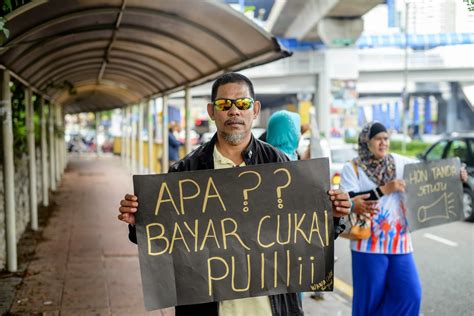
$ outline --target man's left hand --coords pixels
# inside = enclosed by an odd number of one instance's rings
[[[329,189],[328,194],[332,203],[333,215],[335,217],[342,217],[349,214],[350,212],[351,206],[352,204],[350,200],[349,194],[342,190],[338,189],[336,190],[330,190]]]

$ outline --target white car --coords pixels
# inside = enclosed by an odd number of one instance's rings
[[[358,154],[354,146],[349,144],[344,144],[346,145],[334,147],[330,149],[330,179],[332,188],[338,188],[341,181],[341,177],[342,169],[345,163],[358,156]]]
[[[341,179],[342,168],[346,162],[358,156],[356,149],[354,144],[346,144],[343,140],[339,139],[332,139],[329,141],[324,138],[320,139],[320,150],[322,151],[317,157],[328,157],[330,162],[330,183],[332,188],[337,189],[339,186]],[[311,136],[304,135],[300,140],[298,152],[302,156],[304,152],[310,144],[311,140]],[[316,157],[313,152],[311,156],[312,158]]]

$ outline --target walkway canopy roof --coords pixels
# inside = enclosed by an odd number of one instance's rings
[[[213,79],[223,72],[239,70],[269,62],[291,54],[281,48],[275,39],[241,14],[220,1],[189,0],[39,0],[26,4],[5,17],[10,35],[0,48],[0,63],[17,77],[53,102],[63,105],[66,113],[103,110],[127,105],[157,95],[182,89],[186,86],[193,86]]]

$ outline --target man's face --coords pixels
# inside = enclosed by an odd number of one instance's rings
[[[255,101],[252,109],[244,110],[239,110],[234,104],[228,111],[218,111],[211,102],[207,107],[209,116],[215,121],[217,129],[218,135],[227,142],[233,145],[239,144],[243,141],[249,141],[251,130],[253,120],[257,117],[260,111],[260,101]],[[230,83],[220,86],[217,91],[216,99],[224,98],[235,99],[251,97],[247,85],[239,82],[240,83]]]

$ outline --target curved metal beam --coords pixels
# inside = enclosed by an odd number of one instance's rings
[[[82,35],[94,34],[96,36],[94,40],[100,40],[105,43],[110,38],[111,34],[100,34],[103,33],[111,33],[112,29],[101,27],[99,30],[95,24],[93,29],[82,30],[82,28],[77,28],[66,32],[62,32],[53,37],[43,39],[43,40],[34,42],[30,45],[23,48],[18,48],[13,51],[3,54],[7,59],[14,58],[10,63],[11,67],[16,67],[16,63],[21,60],[30,59],[36,59],[35,55],[46,49],[44,47],[51,48],[59,46],[64,46],[65,42],[71,43],[72,42],[80,42],[90,40],[90,38],[86,36],[86,40],[82,39]],[[72,36],[73,40],[69,40]],[[108,23],[107,26],[111,26]]]
[[[54,98],[52,98],[52,101],[59,104],[64,104],[64,101],[69,99],[70,97],[74,97],[65,92],[66,91],[62,91],[55,94],[54,93]],[[123,101],[122,100],[123,104],[128,104],[137,102],[142,99],[141,98],[137,98],[133,99],[124,97],[122,97]]]
[[[108,107],[111,105],[117,105],[115,106],[126,104],[126,101],[116,96],[91,91],[87,93],[75,96],[68,99],[63,102],[63,105],[66,106],[72,104],[79,105],[90,105],[94,107],[98,107],[106,105]]]
[[[96,93],[112,95],[116,98],[120,99],[123,102],[134,102],[134,101],[139,99],[139,97],[130,95],[129,93],[124,93],[123,91],[117,90],[101,89],[96,86],[92,87],[88,85],[87,89],[80,89],[82,90],[77,92],[77,95]],[[58,97],[57,101],[63,104],[67,104],[67,103],[69,99],[72,99],[76,96],[72,96],[68,94],[63,94],[63,97]]]
[[[64,63],[53,68],[55,71],[51,72],[46,75],[41,74],[38,76],[42,79],[38,79],[39,81],[35,82],[36,79],[32,77],[31,81],[40,86],[51,77],[63,71],[68,70],[72,67],[85,65],[89,65],[92,63],[100,64],[103,60],[98,56],[92,57],[82,59],[78,59]],[[145,73],[151,77],[156,81],[161,84],[162,88],[160,89],[164,89],[168,86],[156,75],[161,73],[161,71],[152,69],[142,64],[138,61],[130,59],[121,59],[110,64],[114,65],[118,65],[126,67],[127,69],[132,68],[136,68]]]
[[[84,66],[90,66],[96,64],[99,68],[102,62],[102,58],[98,57],[93,58],[79,59],[74,62],[63,63],[55,67],[51,67],[53,71],[43,75],[41,72],[39,75],[40,79],[36,82],[35,81],[35,77],[30,78],[31,82],[36,83],[36,85],[41,86],[52,78],[59,73],[64,72]],[[137,69],[145,73],[156,81],[161,84],[160,90],[166,88],[166,84],[164,84],[162,80],[154,72],[140,64],[135,61],[127,61],[119,60],[108,64],[114,66],[123,66],[127,70],[133,69]]]
[[[85,80],[81,81],[76,81],[76,90],[79,92],[91,90],[101,90],[116,94],[122,94],[130,96],[134,99],[138,99],[141,98],[141,94],[131,89],[126,87],[125,84],[116,82],[115,81],[105,80],[99,85],[97,85],[96,80]]]
[[[79,57],[81,58],[76,58],[71,60],[67,60],[57,59],[53,65],[52,63],[50,68],[43,67],[38,71],[34,72],[29,78],[30,82],[39,86],[42,80],[44,80],[46,77],[56,75],[57,73],[69,68],[69,67],[78,65],[87,64],[100,64],[102,61],[102,53],[101,56],[97,55],[98,56],[91,56],[83,58],[81,54]]]
[[[115,78],[117,82],[124,82],[127,86],[132,87],[135,91],[139,91],[141,95],[146,95],[149,93],[154,93],[155,90],[147,84],[142,84],[138,82],[140,78],[132,78],[135,76],[133,75],[113,72],[109,74],[111,78]],[[68,80],[74,84],[75,81],[84,81],[84,76],[88,76],[90,78],[94,78],[98,71],[97,69],[93,71],[84,72],[84,70],[77,71],[58,78],[58,81]]]
[[[126,100],[125,103],[136,102],[142,97],[137,93],[130,89],[125,88],[115,84],[109,81],[104,81],[99,87],[96,83],[96,80],[78,81],[76,85],[77,94],[88,93],[94,91],[98,91],[103,93],[108,94],[114,95],[121,99]],[[72,97],[68,92],[62,91],[56,100],[62,104]]]
[[[153,55],[147,54],[143,52],[137,52],[130,50],[119,48],[115,48],[111,55],[112,60],[117,59],[128,58],[130,52],[139,55],[136,59],[141,61],[139,62],[145,63],[145,61],[149,61],[145,64],[150,64],[152,61],[154,65],[159,65],[160,72],[171,82],[176,85],[181,84],[178,80],[174,78],[173,70],[172,68],[168,69],[169,68],[167,64],[162,63],[156,59]],[[181,78],[185,80],[185,76]]]
[[[130,67],[134,67],[138,70],[143,72],[144,73],[149,76],[160,84],[160,90],[164,90],[168,87],[167,86],[157,75],[157,73],[149,70],[151,69],[146,69],[143,65],[138,62],[134,60],[130,60],[120,59],[121,60],[114,61],[110,63],[109,62],[109,66],[122,66],[126,69],[130,69]],[[165,75],[164,73],[160,71],[155,71],[161,74]]]
[[[78,104],[82,103],[95,104],[93,103],[99,104],[110,103],[121,104],[125,104],[125,100],[122,99],[116,96],[93,91],[89,91],[89,92],[78,95],[72,96],[68,99],[63,102],[64,105],[74,103]]]
[[[35,72],[31,80],[33,83],[36,79],[36,75],[41,78],[45,72],[49,72],[49,69],[50,68],[57,69],[64,65],[68,65],[77,61],[90,59],[95,58],[102,58],[103,53],[99,51],[92,51],[90,52],[86,52],[82,54],[77,54],[75,53],[66,55],[62,58],[58,58],[54,60],[55,64],[61,62],[61,65],[51,64],[49,68],[42,67],[39,71]],[[160,69],[149,63],[145,63],[144,58],[133,59],[126,56],[122,56],[117,60],[124,60],[131,63],[134,63],[137,68],[144,69],[150,69],[159,74],[171,82],[178,84],[171,77]],[[159,82],[163,84],[164,87],[168,86],[160,78]],[[116,63],[115,59],[112,63]]]
[[[142,52],[143,55],[154,56],[153,58],[157,60],[164,65],[168,67],[178,74],[183,78],[188,81],[192,79],[182,71],[180,70],[180,66],[177,65],[172,65],[175,63],[179,63],[175,60],[172,64],[171,59],[169,63],[167,60],[171,58],[175,58],[175,55],[166,56],[169,54],[165,52],[163,58],[158,58],[157,55],[160,50],[154,47],[147,45],[141,46],[141,43],[132,43],[133,47],[128,47],[130,46],[128,42],[118,40],[115,44],[114,48],[111,54],[113,54],[115,50],[124,51],[126,50],[135,53],[139,51]],[[190,68],[194,71],[199,75],[202,75],[202,72],[196,70],[194,66]],[[149,46],[151,49],[150,54],[146,54],[145,51]],[[184,63],[181,67],[185,68],[183,67],[188,63]],[[157,53],[152,53],[157,50]],[[136,51],[132,49],[138,49]],[[126,45],[121,45],[123,43]]]
[[[142,80],[138,82],[141,84],[146,84],[154,88],[155,91],[162,91],[163,89],[159,87],[156,83],[149,80],[149,78],[142,73],[133,69],[124,69],[120,67],[116,67],[112,64],[109,64],[107,68],[107,72],[106,72],[104,77],[105,77],[109,74],[113,74],[114,73],[119,74],[123,74],[122,73],[142,79]]]
[[[151,87],[153,87],[156,91],[160,91],[162,90],[159,86],[155,85],[155,83],[145,76],[140,72],[135,70],[136,69],[126,69],[118,67],[111,66],[110,69],[116,72],[119,72],[124,74],[135,75],[136,79],[138,79],[138,83],[142,84],[146,84]],[[66,75],[70,73],[75,73],[81,70],[96,69],[94,66],[84,66],[82,67],[74,67],[70,69],[70,71],[59,74],[60,75],[55,78],[61,78],[61,75]],[[43,87],[45,87],[46,82],[43,82]],[[57,79],[53,80],[53,82],[58,80]]]
[[[22,68],[19,72],[28,77],[29,73],[35,72],[39,67],[44,69],[48,67],[48,60],[52,60],[53,63],[59,59],[65,59],[71,56],[77,55],[77,52],[73,52],[64,56],[60,56],[64,51],[66,49],[71,49],[76,46],[79,46],[85,44],[95,44],[91,46],[100,45],[103,42],[97,41],[86,41],[72,44],[66,44],[60,47],[54,48],[44,53],[40,56],[36,58]],[[151,57],[151,59],[162,64],[166,66],[176,73],[185,80],[189,80],[184,74],[175,67],[166,62],[159,58],[150,55],[138,50],[136,51],[130,49],[116,48],[115,47],[114,51],[119,51],[132,52],[130,53]],[[178,82],[165,72],[160,72],[165,76],[176,85]],[[103,48],[96,50],[102,52]],[[59,55],[56,59],[56,55]]]
[[[122,71],[112,70],[107,73],[107,78],[111,78],[106,80],[126,83],[127,86],[132,87],[138,91],[156,91],[155,87],[149,85],[148,83],[139,81],[142,78],[137,78],[137,76],[133,74],[127,73],[124,74]],[[81,71],[74,74],[69,74],[71,79],[75,78],[79,80],[84,80],[84,76],[81,77]],[[87,75],[88,78],[92,72],[90,72]]]
[[[91,112],[102,111],[110,109],[119,108],[125,106],[125,104],[121,103],[113,103],[115,102],[105,100],[105,101],[101,100],[100,106],[94,106],[89,103],[79,102],[72,102],[64,105],[64,112],[68,114],[79,113]]]
[[[156,89],[153,91],[158,91],[162,90],[160,87],[156,86],[148,80],[148,78],[142,74],[138,72],[138,73],[134,70],[128,69],[124,69],[110,66],[109,69],[112,70],[110,73],[124,74],[124,77],[130,76],[130,77],[134,76],[136,80],[142,84],[147,85],[153,89],[150,90]],[[67,76],[78,73],[88,70],[93,69],[97,69],[99,67],[92,65],[88,65],[81,67],[77,67],[68,72],[61,73],[59,76],[51,78],[51,82],[61,82],[67,78]],[[39,86],[43,89],[47,86],[44,81],[43,84]]]
[[[67,54],[63,56],[68,56],[77,54],[75,46],[87,44],[82,48],[82,52],[87,53],[93,51],[98,51],[103,52],[103,47],[105,44],[105,42],[92,42],[88,41],[84,43],[64,43],[64,45],[50,49],[39,56],[36,57],[29,60],[29,62],[22,66],[14,64],[12,67],[22,67],[17,71],[20,73],[28,73],[28,71],[35,71],[39,68],[41,68],[50,60],[55,60],[63,58],[62,54]]]

